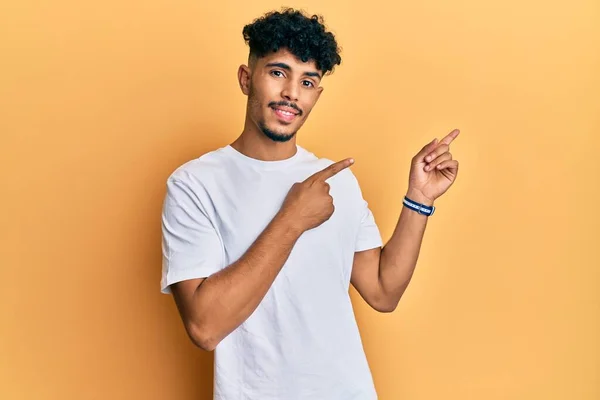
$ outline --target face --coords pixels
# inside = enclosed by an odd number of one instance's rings
[[[305,122],[323,90],[320,84],[323,73],[317,69],[314,61],[303,62],[286,49],[280,49],[279,51],[257,59],[251,59],[248,66],[241,65],[238,72],[239,81],[243,92],[248,96],[247,123],[252,123],[266,136],[272,140],[282,142],[292,139],[296,133]]]

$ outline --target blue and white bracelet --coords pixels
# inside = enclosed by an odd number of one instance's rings
[[[420,214],[428,216],[434,215],[433,214],[435,210],[435,206],[427,206],[423,204],[414,201],[405,196],[403,200],[403,205],[410,209],[419,213]]]

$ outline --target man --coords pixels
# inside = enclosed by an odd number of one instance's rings
[[[182,165],[169,177],[163,212],[163,265],[162,292],[172,293],[189,337],[199,348],[215,351],[214,399],[278,399],[367,400],[378,398],[359,335],[349,295],[350,282],[370,306],[381,312],[393,312],[413,274],[428,216],[433,212],[433,202],[453,184],[459,166],[449,152],[449,144],[459,133],[455,130],[439,142],[433,140],[413,158],[407,194],[395,233],[382,250],[381,235],[350,167],[352,159],[334,162],[320,158],[296,144],[296,135],[324,90],[319,83],[341,60],[334,36],[325,30],[321,18],[290,10],[269,13],[243,28],[243,35],[250,48],[248,65],[239,66],[238,79],[242,92],[248,97],[244,130],[234,142]]]

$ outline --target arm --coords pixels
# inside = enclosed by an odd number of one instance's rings
[[[351,278],[352,284],[367,303],[376,310],[382,312],[390,312],[394,310],[407,287],[411,279],[416,266],[428,218],[403,206],[397,225],[391,238],[383,248],[377,248],[355,253]],[[408,191],[407,196],[414,200],[427,205],[434,204],[417,193]]]
[[[295,243],[301,234],[284,215],[278,214],[270,223],[252,245],[240,259],[220,271],[205,278],[188,280],[177,283],[172,286],[173,295],[189,336],[196,345],[207,351],[213,350],[220,341],[250,316],[262,300],[287,259]]]
[[[428,218],[403,206],[397,225],[389,242],[383,247],[355,253],[351,282],[369,305],[380,312],[390,312],[394,310],[411,280],[417,262]],[[459,134],[459,130],[453,130],[438,143],[436,139],[423,147],[412,159],[407,197],[430,207],[437,198],[447,191],[454,182],[458,172],[458,161],[452,159],[448,146]]]
[[[304,231],[315,228],[330,218],[334,211],[333,199],[329,194],[329,184],[324,181],[352,164],[347,160],[342,160],[316,173],[303,182],[295,183],[288,193],[280,210],[239,260],[205,278],[185,279],[172,285],[172,291],[186,330],[192,341],[198,346],[207,351],[213,350],[221,340],[227,336],[248,318],[259,305],[289,256],[294,245]]]

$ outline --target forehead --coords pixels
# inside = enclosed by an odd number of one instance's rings
[[[319,71],[316,66],[316,62],[313,60],[309,60],[306,62],[304,62],[299,58],[292,53],[286,48],[282,48],[275,52],[269,53],[260,59],[258,61],[261,66],[271,63],[277,62],[281,62],[286,64],[290,66],[292,70],[311,71],[315,72]]]

